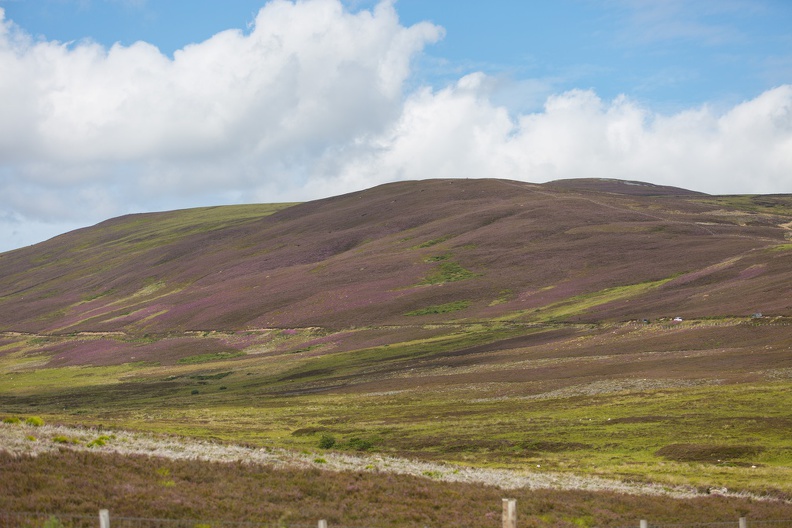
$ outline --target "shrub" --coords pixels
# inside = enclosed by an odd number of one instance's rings
[[[371,449],[374,445],[372,441],[355,437],[348,440],[347,444],[351,449],[355,449],[359,451],[367,451]]]
[[[74,438],[70,438],[62,435],[58,435],[53,438],[53,442],[65,444],[71,443],[76,444],[80,442],[78,440]]]
[[[336,445],[336,439],[330,435],[325,434],[321,436],[318,444],[320,448],[325,449],[329,449]]]
[[[25,421],[25,424],[36,427],[39,427],[44,425],[44,420],[41,418],[37,416],[30,416],[32,417],[28,417]]]
[[[86,443],[87,447],[100,447],[106,445],[107,442],[111,439],[110,437],[105,435],[101,435],[87,444]]]
[[[9,416],[11,417],[6,417],[3,419],[3,423],[12,424],[17,424],[21,422],[20,418],[13,416]]]

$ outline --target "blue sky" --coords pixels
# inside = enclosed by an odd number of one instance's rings
[[[392,4],[361,0],[310,0],[303,2],[248,0],[0,0],[4,15],[0,29],[0,251],[31,244],[64,231],[125,213],[228,203],[307,200],[396,180],[432,177],[503,177],[538,182],[571,177],[614,177],[680,186],[711,193],[792,192],[792,2],[785,0],[557,0],[552,2],[400,0]]]
[[[731,104],[753,97],[769,88],[792,81],[792,4],[787,0],[606,1],[568,0],[518,2],[511,0],[398,0],[395,7],[404,26],[428,20],[445,28],[444,38],[425,49],[411,82],[443,85],[475,70],[512,79],[541,79],[552,89],[592,88],[605,99],[626,93],[656,107],[671,109],[706,103]],[[70,42],[92,39],[108,47],[117,42],[127,46],[140,40],[152,43],[168,55],[190,43],[201,42],[228,28],[245,29],[254,19],[265,0],[11,0],[0,0],[7,17],[38,38]],[[366,0],[347,0],[344,4],[350,10],[372,9],[378,2]]]

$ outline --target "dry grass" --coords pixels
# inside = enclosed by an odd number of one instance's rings
[[[668,493],[638,495],[622,491],[647,490],[647,486],[628,486],[620,490],[586,489],[561,490],[529,487],[512,479],[503,486],[482,482],[485,472],[470,471],[470,478],[448,481],[454,470],[446,466],[413,463],[410,473],[387,466],[399,462],[378,457],[345,457],[331,454],[313,455],[263,450],[103,431],[109,439],[105,447],[86,448],[82,442],[101,434],[97,431],[44,426],[35,430],[40,436],[34,441],[11,438],[16,432],[32,432],[21,425],[1,425],[4,446],[10,445],[15,454],[5,451],[0,453],[0,510],[27,511],[94,515],[99,508],[109,508],[115,516],[137,516],[207,520],[298,523],[312,524],[324,517],[331,525],[362,526],[499,526],[501,497],[508,496],[518,499],[521,526],[624,526],[637,524],[639,517],[659,523],[733,521],[741,515],[763,520],[792,518],[792,505],[782,502],[693,492],[677,498]],[[50,437],[68,434],[82,443],[52,445]]]

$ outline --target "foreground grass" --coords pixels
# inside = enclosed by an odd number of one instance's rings
[[[99,412],[81,408],[70,414],[44,414],[44,419],[63,423],[103,425],[256,445],[304,450],[317,449],[323,436],[332,436],[335,450],[363,450],[418,459],[442,460],[481,467],[520,468],[694,487],[703,490],[714,487],[778,497],[792,497],[792,449],[788,442],[791,386],[787,382],[770,385],[703,386],[694,388],[549,399],[502,398],[483,401],[461,391],[418,397],[410,393],[362,394],[257,398],[256,405],[246,404],[225,390],[177,398],[166,408],[156,406],[154,399],[147,405],[110,406]],[[225,378],[213,383],[231,383]]]
[[[327,519],[331,525],[362,526],[500,526],[501,500],[504,496],[517,498],[520,526],[635,526],[638,519],[651,519],[654,523],[733,522],[740,516],[763,520],[792,519],[792,504],[711,496],[677,500],[661,496],[639,496],[605,492],[541,490],[504,490],[473,484],[440,482],[427,478],[385,473],[323,471],[318,469],[278,468],[241,463],[217,463],[194,460],[172,460],[153,456],[104,454],[66,450],[54,453],[16,457],[0,452],[0,502],[1,510],[94,515],[101,508],[109,508],[114,516],[149,517],[210,520],[314,524],[319,519]]]

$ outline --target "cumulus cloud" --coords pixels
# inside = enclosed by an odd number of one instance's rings
[[[305,200],[360,189],[388,181],[442,177],[500,177],[538,182],[567,177],[601,177],[645,180],[715,193],[788,192],[792,170],[792,86],[781,86],[720,113],[705,106],[670,115],[660,115],[625,96],[606,102],[591,90],[575,90],[550,96],[541,111],[529,112],[503,105],[503,82],[477,72],[441,89],[421,88],[405,94],[414,57],[443,35],[443,28],[427,23],[403,27],[391,2],[384,1],[371,11],[348,12],[338,0],[273,1],[264,5],[247,31],[229,30],[175,52],[171,59],[146,42],[107,48],[92,42],[66,43],[34,40],[0,13],[0,251],[17,247],[29,231],[28,243],[36,241],[52,226],[50,234],[124,213],[226,203]],[[514,85],[530,85],[531,79],[518,79]]]
[[[481,73],[463,77],[456,85],[434,92],[426,89],[408,98],[401,116],[388,132],[371,140],[368,152],[347,164],[340,175],[348,185],[361,185],[366,182],[435,177],[494,177],[540,182],[566,178],[595,177],[640,180],[683,187],[715,194],[789,192],[792,185],[792,85],[781,86],[719,114],[705,106],[670,115],[659,115],[624,96],[605,102],[591,90],[575,90],[549,97],[541,112],[511,116],[506,108],[493,105],[488,94],[486,77]]]
[[[102,213],[211,202],[211,196],[233,200],[260,187],[278,188],[305,183],[308,168],[329,149],[339,148],[361,135],[381,131],[399,115],[403,101],[402,85],[410,74],[410,60],[427,44],[442,37],[443,29],[428,23],[402,27],[392,4],[384,1],[371,11],[349,12],[336,0],[314,0],[296,3],[276,0],[263,6],[248,31],[229,30],[175,52],[172,60],[147,42],[107,48],[92,42],[68,43],[34,40],[0,13],[0,203],[6,218],[56,220],[78,215],[97,221]],[[91,189],[99,184],[104,190],[105,206],[97,212]]]

